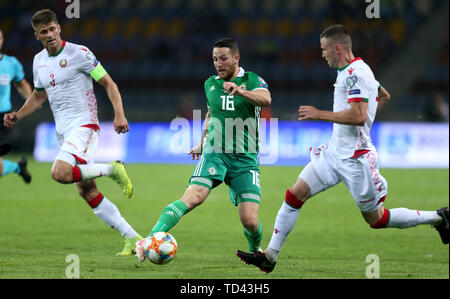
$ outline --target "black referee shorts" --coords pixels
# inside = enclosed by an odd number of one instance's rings
[[[10,112],[2,112],[4,113],[0,113],[0,156],[2,156],[8,153],[12,148],[12,134],[13,130],[14,129],[5,127],[3,122],[4,114],[8,113]]]

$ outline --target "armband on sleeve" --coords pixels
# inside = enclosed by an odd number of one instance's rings
[[[90,73],[91,77],[96,81],[100,80],[107,72],[106,71],[101,64],[98,64]]]

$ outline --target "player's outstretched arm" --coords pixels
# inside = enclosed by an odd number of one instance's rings
[[[34,90],[19,111],[15,112],[8,113],[4,115],[4,123],[5,127],[9,127],[10,128],[14,127],[17,122],[21,119],[41,108],[47,97],[45,90],[39,91],[35,89]]]
[[[98,83],[104,87],[109,98],[112,104],[114,112],[114,127],[115,131],[119,134],[121,133],[125,133],[129,131],[129,126],[123,110],[122,99],[118,88],[116,83],[112,79],[109,74],[106,73],[102,78],[98,80]]]
[[[30,96],[32,92],[31,86],[30,85],[26,79],[22,79],[22,80],[18,82],[14,82],[13,84],[17,90],[24,100],[27,100]]]
[[[368,105],[364,102],[350,102],[350,109],[345,110],[337,112],[335,112],[320,110],[312,106],[300,106],[298,110],[299,117],[298,120],[318,120],[336,123],[350,125],[363,126],[367,119],[367,111]]]

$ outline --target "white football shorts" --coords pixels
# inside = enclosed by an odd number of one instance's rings
[[[341,182],[344,183],[352,195],[359,209],[363,212],[370,212],[376,210],[383,202],[387,193],[388,183],[379,172],[378,165],[377,153],[370,151],[354,158],[340,159],[328,148],[328,143],[317,148],[312,146],[311,151],[311,161],[302,171],[298,177],[302,179],[307,183],[310,188],[312,196],[325,190]]]
[[[93,163],[93,156],[97,148],[98,142],[99,130],[87,127],[76,127],[64,135],[57,136],[58,143],[60,150],[55,159],[64,161],[72,165]]]

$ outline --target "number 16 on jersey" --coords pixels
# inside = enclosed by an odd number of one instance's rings
[[[233,95],[229,96],[223,95],[221,96],[222,102],[222,110],[233,111],[235,110],[234,105]]]

